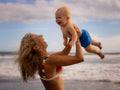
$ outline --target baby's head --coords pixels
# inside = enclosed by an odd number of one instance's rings
[[[64,16],[69,18],[70,20],[71,16],[70,8],[66,6],[64,6],[59,8],[58,8],[55,13],[57,16],[57,14],[61,15],[65,15]]]

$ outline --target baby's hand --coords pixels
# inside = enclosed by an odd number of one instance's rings
[[[67,44],[68,43],[64,41],[63,45],[64,44],[65,47]]]
[[[75,30],[77,34],[79,33],[80,35],[80,30],[75,24],[73,25]]]
[[[69,44],[71,47],[73,46],[75,42],[74,41],[70,41]]]

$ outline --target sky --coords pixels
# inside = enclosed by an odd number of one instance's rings
[[[68,6],[71,10],[72,16],[71,21],[75,24],[81,29],[85,29],[89,32],[93,39],[95,39],[99,41],[101,41],[103,47],[102,51],[105,52],[120,52],[120,0],[0,0],[0,51],[18,51],[22,37],[27,33],[30,32],[36,34],[42,34],[48,44],[48,46],[47,50],[50,51],[59,51],[63,49],[64,48],[63,43],[62,32],[61,34],[60,27],[56,24],[55,19],[55,13],[56,9],[62,6]],[[74,52],[75,50],[75,46],[73,46],[72,51]]]

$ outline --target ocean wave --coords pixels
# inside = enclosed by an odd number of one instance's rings
[[[85,56],[85,61],[82,63],[77,64],[69,66],[65,66],[62,74],[63,75],[63,79],[68,80],[87,80],[104,81],[115,81],[120,82],[120,59],[119,61],[120,56],[109,56],[108,54],[104,60],[104,61],[100,59],[96,56],[94,55],[90,55],[92,56]],[[20,78],[20,73],[18,69],[18,65],[14,62],[16,58],[16,56],[7,56],[3,57],[7,59],[4,60],[3,59],[1,63],[0,61],[0,78],[9,78],[16,77]],[[36,76],[37,80],[39,77],[37,74]],[[9,59],[12,58],[12,60]]]
[[[0,55],[0,60],[4,59],[8,59],[15,58],[18,56],[16,55],[9,55],[5,54],[7,55]]]

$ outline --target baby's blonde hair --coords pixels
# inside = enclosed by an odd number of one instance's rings
[[[71,13],[70,8],[66,6],[63,6],[59,8],[56,10],[56,13],[60,11],[61,12],[63,12],[60,14],[63,14],[69,18],[70,20],[71,16]]]

